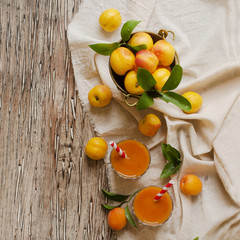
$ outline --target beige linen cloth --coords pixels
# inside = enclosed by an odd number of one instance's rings
[[[109,163],[110,147],[105,160],[107,167],[111,191],[124,194],[129,194],[140,188],[151,185],[164,186],[170,179],[160,180],[159,176],[166,162],[161,151],[160,142],[168,142],[182,153],[183,163],[179,172],[172,176],[175,184],[171,191],[174,201],[174,209],[171,219],[161,227],[150,227],[139,225],[138,229],[134,229],[130,224],[123,230],[117,233],[119,240],[133,239],[190,240],[196,237],[205,240],[213,240],[240,239],[240,68],[240,2],[236,0],[206,1],[152,0],[88,1],[82,3],[78,13],[68,27],[68,36],[77,88],[81,102],[89,115],[98,135],[106,139],[118,141],[128,138],[134,138],[144,143],[149,147],[151,154],[151,165],[146,174],[137,180],[123,180],[113,172]],[[157,100],[152,108],[138,112],[134,107],[127,107],[121,92],[117,90],[109,74],[108,67],[109,57],[101,56],[93,52],[87,45],[102,42],[114,42],[119,40],[121,27],[112,33],[106,33],[99,26],[98,19],[101,13],[108,8],[115,8],[119,10],[123,19],[122,26],[124,22],[133,19],[142,21],[134,31],[148,31],[157,33],[161,29],[171,30],[177,35],[174,42],[169,34],[167,40],[173,44],[179,56],[184,72],[182,81],[176,91],[181,94],[190,90],[198,92],[203,98],[203,104],[201,110],[194,114],[186,114],[172,104]],[[94,86],[102,83],[108,85],[113,93],[113,99],[108,107],[99,109],[91,107],[88,102],[88,91]],[[137,129],[137,122],[147,113],[154,113],[162,119],[162,126],[158,134],[151,138],[142,136]],[[179,184],[181,177],[189,172],[198,175],[203,183],[202,193],[194,197],[189,197],[182,194],[179,189]]]

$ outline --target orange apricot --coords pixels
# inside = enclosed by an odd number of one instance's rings
[[[124,228],[126,226],[127,222],[126,216],[125,214],[125,210],[123,208],[119,207],[112,209],[108,214],[108,224],[112,229],[116,230],[120,230]]]
[[[150,51],[148,50],[141,50],[137,52],[136,55],[135,63],[137,68],[139,67],[143,68],[147,70],[151,73],[153,73],[156,69],[158,65],[158,59],[156,55]]]
[[[125,75],[128,71],[133,69],[135,65],[135,55],[127,48],[123,47],[119,47],[113,51],[110,57],[110,64],[112,68],[115,73],[121,76]]]
[[[154,44],[152,48],[152,52],[156,55],[159,61],[159,65],[168,66],[173,62],[175,54],[175,50],[173,46],[168,42],[165,40],[159,40]]]
[[[144,44],[147,46],[147,50],[151,50],[151,49],[153,45],[153,41],[151,37],[148,33],[142,32],[137,32],[139,33],[135,33],[131,38],[128,43],[132,46],[136,46]]]
[[[183,176],[180,181],[180,188],[183,194],[193,196],[199,194],[202,190],[202,183],[201,181],[196,175],[192,174],[186,174],[188,175]]]

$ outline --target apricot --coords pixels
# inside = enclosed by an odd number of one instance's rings
[[[202,102],[203,101],[201,96],[198,93],[191,91],[184,93],[182,96],[186,98],[190,103],[192,108],[190,109],[192,110],[186,111],[184,112],[188,113],[194,113],[196,112],[201,108]]]
[[[93,159],[94,160],[99,160],[104,158],[108,149],[108,146],[106,142],[103,138],[99,137],[92,137],[87,143],[85,147],[85,152],[89,158]]]
[[[166,68],[158,68],[152,75],[156,81],[157,82],[155,86],[156,89],[160,91],[161,91],[162,88],[168,79],[170,75],[169,69],[168,71]]]
[[[111,8],[106,10],[100,15],[99,19],[99,23],[102,28],[106,31],[108,32],[112,32],[118,28],[120,26],[122,19],[119,11],[115,9]]]
[[[104,85],[97,85],[90,90],[88,94],[88,98],[90,105],[94,106],[95,107],[103,107],[107,106],[110,102],[112,98],[112,94],[111,90],[108,86]]]
[[[180,183],[180,188],[183,194],[193,196],[199,194],[202,190],[202,183],[201,181],[196,175],[192,174],[188,174],[181,178]]]
[[[135,63],[137,68],[139,67],[143,68],[147,70],[151,73],[153,73],[156,69],[158,65],[158,59],[155,54],[148,50],[141,50],[137,52],[136,55]]]
[[[165,68],[170,71],[168,72],[171,72],[171,67],[170,66],[166,66],[158,65],[157,69],[161,68]]]
[[[139,129],[141,133],[145,136],[154,136],[157,132],[158,130],[161,126],[161,122],[159,118],[156,115],[152,114],[147,114],[144,118],[139,121],[138,126]]]
[[[126,226],[127,222],[126,216],[125,214],[125,210],[122,208],[118,207],[109,211],[108,216],[108,224],[112,229],[116,230],[120,230],[124,228]]]
[[[131,38],[128,43],[132,46],[136,46],[144,44],[147,46],[147,50],[151,50],[153,45],[153,41],[151,36],[147,33],[143,32],[137,32],[139,33],[135,33]]]
[[[173,46],[168,42],[165,40],[159,40],[154,44],[152,48],[152,52],[156,55],[159,61],[159,65],[168,66],[173,62],[175,54],[175,50]]]
[[[129,93],[137,95],[141,95],[144,91],[144,90],[138,83],[137,77],[137,73],[133,70],[132,70],[128,72],[125,77],[124,81],[124,85],[126,89]]]
[[[135,65],[135,55],[127,48],[123,47],[119,47],[113,51],[110,57],[110,64],[113,70],[116,74],[121,75],[121,76],[126,74],[126,72],[133,69]]]

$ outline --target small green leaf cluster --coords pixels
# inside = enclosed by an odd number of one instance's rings
[[[138,110],[141,110],[150,107],[154,102],[153,98],[157,98],[158,97],[164,101],[168,103],[169,102],[173,103],[181,109],[188,111],[191,109],[191,105],[189,101],[187,99],[180,95],[174,92],[173,92],[169,90],[173,90],[178,87],[179,84],[182,78],[182,67],[178,64],[174,66],[168,79],[160,91],[154,88],[157,82],[156,81],[152,75],[148,70],[142,68],[138,68],[137,75],[137,79],[139,84],[145,91],[141,96],[138,101],[136,106]]]
[[[107,199],[120,203],[118,204],[113,206],[104,204],[101,205],[106,209],[111,210],[115,208],[120,207],[125,204],[125,214],[127,219],[130,224],[136,228],[137,228],[137,226],[129,210],[128,204],[131,200],[133,197],[139,190],[134,193],[131,195],[122,195],[114,193],[112,193],[102,189],[102,192]]]
[[[102,55],[108,56],[116,49],[122,46],[126,47],[131,50],[134,54],[139,51],[145,49],[147,49],[147,45],[143,44],[136,46],[132,46],[126,42],[130,39],[132,32],[136,26],[140,23],[140,21],[132,20],[129,21],[127,21],[123,26],[121,30],[121,37],[122,41],[119,43],[120,42],[108,43],[103,43],[93,44],[89,45],[90,48],[96,52]]]
[[[160,178],[165,178],[170,176],[176,173],[180,168],[182,161],[180,152],[169,144],[163,143],[161,145],[162,151],[164,156],[168,161],[163,170],[161,174]]]

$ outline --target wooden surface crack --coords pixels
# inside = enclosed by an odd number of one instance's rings
[[[0,167],[0,233],[1,239],[94,239],[115,239],[115,235],[107,225],[107,218],[105,210],[100,207],[104,200],[101,192],[101,188],[107,188],[107,180],[104,162],[91,160],[85,156],[84,147],[88,140],[95,135],[87,114],[81,105],[76,88],[67,36],[67,27],[72,18],[81,6],[81,0],[59,0],[55,1],[35,0],[2,0],[0,4],[0,128]]]

